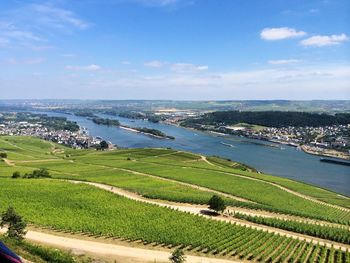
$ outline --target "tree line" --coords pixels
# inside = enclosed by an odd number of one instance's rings
[[[245,123],[270,127],[277,127],[277,128],[289,126],[302,127],[309,126],[313,127],[337,125],[345,125],[350,124],[350,113],[338,113],[333,115],[322,113],[295,112],[273,111],[218,111],[216,112],[208,113],[196,118],[190,118],[182,122],[182,125],[188,127],[195,127],[199,125],[213,125],[217,126],[224,125],[234,125],[240,123]]]

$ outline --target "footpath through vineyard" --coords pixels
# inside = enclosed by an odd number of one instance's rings
[[[113,258],[117,257],[124,261],[123,259],[128,262],[169,262],[170,251],[162,251],[158,250],[124,246],[120,245],[89,240],[86,240],[75,238],[65,236],[65,237],[37,231],[29,230],[26,235],[26,239],[56,247],[67,249],[74,251],[87,253],[95,255],[100,255],[105,258]],[[233,263],[238,261],[214,258],[186,255],[186,263]],[[6,229],[0,229],[0,233],[4,233]]]
[[[346,212],[350,212],[350,209],[340,206],[321,201],[317,199],[312,197],[295,191],[276,183],[252,177],[237,174],[232,172],[227,172],[218,170],[214,170],[219,173],[226,174],[242,178],[260,182],[264,183],[269,184],[289,193],[313,202],[327,206],[341,210]],[[212,166],[221,167],[221,166],[214,164],[208,160],[207,159],[206,157],[201,155],[200,157],[202,161],[206,162]],[[195,167],[197,169],[201,169],[203,168]]]
[[[296,239],[302,240],[323,246],[338,248],[344,251],[350,249],[349,245],[339,243],[319,238],[313,237],[284,230],[267,226],[257,224],[232,217],[225,215],[216,216],[212,216],[208,215],[209,210],[208,210],[207,206],[199,205],[194,205],[182,203],[180,204],[161,200],[149,199],[129,191],[105,184],[74,180],[67,180],[68,182],[75,183],[79,183],[86,184],[120,195],[133,200],[170,208],[176,210],[193,214],[204,216],[214,220],[222,221],[232,223],[236,223],[237,225],[246,226],[259,230],[264,230],[270,233],[274,233],[279,234]]]

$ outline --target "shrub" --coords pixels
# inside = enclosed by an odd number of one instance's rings
[[[169,259],[171,263],[181,263],[185,262],[185,258],[183,250],[182,250],[178,248],[172,253],[172,254],[169,258]]]
[[[215,210],[217,212],[223,212],[226,208],[225,202],[224,201],[220,196],[214,195],[213,195],[209,201],[208,204],[210,209]]]
[[[27,173],[22,177],[25,178],[29,178],[27,179],[36,178],[49,178],[51,177],[47,169],[38,169],[40,170],[35,170],[31,173]]]
[[[12,175],[12,178],[20,178],[21,176],[19,171],[15,171]]]
[[[24,235],[26,234],[26,233],[25,229],[27,225],[20,215],[16,213],[15,209],[12,207],[8,207],[8,209],[4,212],[3,213],[1,218],[0,227],[8,226],[7,235],[10,239],[11,238],[18,240],[22,240]]]

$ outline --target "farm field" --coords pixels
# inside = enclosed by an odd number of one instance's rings
[[[50,179],[40,180],[2,179],[0,197],[3,201],[0,206],[1,211],[9,205],[13,205],[30,223],[40,226],[49,227],[58,230],[64,230],[72,232],[81,232],[110,237],[126,239],[130,241],[142,240],[144,244],[154,243],[169,247],[181,246],[190,251],[201,252],[208,254],[235,257],[242,259],[255,259],[263,261],[275,260],[284,257],[298,257],[292,253],[284,255],[289,246],[303,246],[303,241],[232,224],[214,221],[200,217],[130,200],[87,185],[77,185]],[[313,250],[326,250],[326,254],[333,255],[334,260],[345,260],[347,253],[329,248],[323,247],[319,249],[317,245],[306,243],[304,249]]]
[[[184,248],[186,253],[238,260],[250,260],[266,262],[348,262],[350,256],[348,251],[350,216],[350,199],[322,189],[290,180],[269,175],[255,173],[242,165],[215,157],[206,157],[194,154],[167,149],[133,149],[106,151],[75,150],[34,138],[1,136],[0,141],[0,152],[7,152],[7,158],[0,160],[0,211],[11,205],[31,224],[52,229],[115,238],[157,247],[169,248],[180,247]],[[116,195],[89,185],[73,184],[56,179],[68,179],[101,183],[129,191],[151,199],[178,202],[185,204],[206,204],[213,194],[221,195],[231,210],[240,207],[247,208],[251,213],[264,211],[271,216],[275,215],[294,216],[342,225],[340,230],[321,225],[318,229],[314,224],[308,230],[308,224],[292,221],[288,224],[281,220],[241,216],[241,220],[246,224],[271,226],[277,231],[268,232],[241,225],[218,221],[205,217],[186,213],[155,205],[140,202]],[[42,168],[48,169],[52,179],[11,179],[12,172],[17,171],[23,174]],[[278,229],[283,229],[301,234],[309,239],[313,236],[325,239],[329,247],[278,234]],[[333,241],[344,243],[342,251],[330,246]]]

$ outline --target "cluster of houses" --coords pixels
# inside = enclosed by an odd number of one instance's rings
[[[52,141],[64,145],[77,149],[82,149],[99,146],[103,140],[99,137],[93,137],[88,135],[86,130],[82,129],[76,132],[69,131],[65,130],[54,130],[44,126],[39,123],[29,123],[25,121],[17,122],[11,121],[0,124],[0,135],[6,135],[29,136],[38,137],[42,139]],[[107,142],[108,149],[114,148],[114,144]]]
[[[305,144],[322,148],[339,149],[344,149],[350,145],[349,140],[349,126],[345,125],[332,125],[334,126],[314,127],[294,127],[272,128],[267,128],[262,131],[267,136],[273,139],[285,141],[292,141],[298,144]]]
[[[340,125],[317,127],[293,127],[293,126],[277,128],[273,127],[268,127],[261,129],[255,129],[249,126],[221,126],[215,131],[236,135],[238,135],[254,139],[269,141],[294,146],[306,145],[310,147],[315,151],[323,151],[324,149],[333,150],[339,150],[345,153],[349,154],[350,144],[350,125]]]

